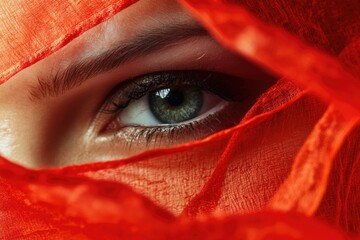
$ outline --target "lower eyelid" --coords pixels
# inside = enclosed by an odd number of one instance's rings
[[[239,123],[245,114],[245,111],[241,111],[238,104],[226,103],[222,106],[217,106],[218,110],[216,109],[212,112],[201,118],[192,120],[188,122],[184,122],[176,125],[165,125],[153,127],[135,126],[128,126],[115,133],[111,141],[126,143],[129,148],[133,148],[133,143],[140,144],[139,146],[143,145],[147,148],[142,150],[149,148],[164,147],[200,139],[222,130],[232,127]]]

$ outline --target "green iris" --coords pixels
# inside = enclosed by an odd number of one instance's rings
[[[203,93],[200,89],[192,87],[187,87],[177,88],[164,88],[150,93],[148,100],[149,106],[153,114],[157,119],[159,121],[164,124],[173,124],[182,122],[187,121],[193,118],[197,117],[203,105]]]

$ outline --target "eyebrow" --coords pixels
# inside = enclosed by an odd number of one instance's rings
[[[121,43],[117,46],[102,53],[95,57],[87,58],[72,63],[63,70],[56,71],[56,73],[42,78],[39,77],[36,85],[30,87],[30,100],[41,99],[47,97],[55,97],[63,94],[71,89],[78,87],[88,79],[97,75],[114,69],[138,57],[146,55],[170,45],[195,36],[204,36],[208,35],[207,31],[196,23],[192,22],[190,23],[183,23],[169,24],[143,30],[132,38]]]

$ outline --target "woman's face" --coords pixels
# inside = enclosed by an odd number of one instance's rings
[[[259,95],[273,83],[273,78],[245,60],[230,53],[215,42],[200,25],[185,12],[174,0],[143,0],[133,5],[109,20],[88,31],[54,54],[24,70],[0,87],[0,154],[20,164],[30,167],[47,167],[126,158],[151,148],[161,148],[202,138],[239,123]]]

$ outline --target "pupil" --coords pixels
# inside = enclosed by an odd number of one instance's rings
[[[182,105],[184,101],[184,95],[181,91],[177,90],[171,90],[166,97],[168,104],[175,107]]]

